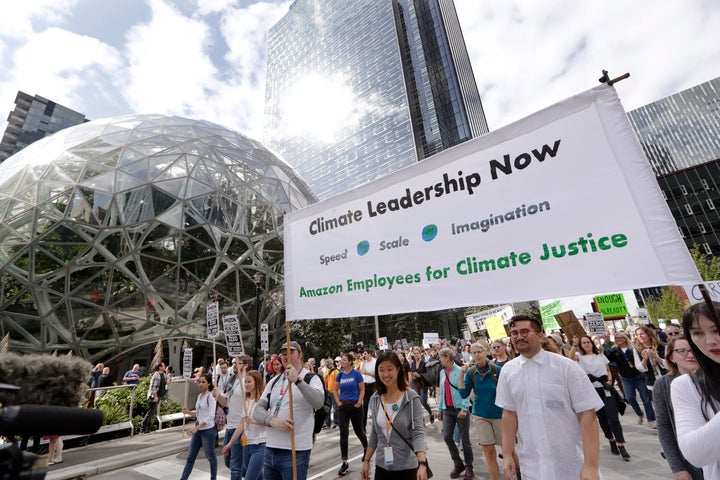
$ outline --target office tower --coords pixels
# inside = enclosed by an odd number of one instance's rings
[[[720,77],[690,88],[627,113],[630,121],[656,175],[664,196],[689,248],[696,244],[700,246],[702,252],[711,255],[720,254],[720,137]]]
[[[266,86],[265,143],[284,157],[311,186],[318,197],[323,199],[367,183],[488,131],[480,99],[454,5],[453,0],[295,0],[287,14],[269,30]]]
[[[87,121],[85,115],[46,99],[38,95],[32,96],[19,90],[15,100],[15,108],[10,113],[7,119],[8,124],[0,144],[0,162],[29,145],[37,140],[71,126],[77,125]]]

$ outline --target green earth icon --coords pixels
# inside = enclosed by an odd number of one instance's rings
[[[422,231],[422,236],[423,240],[427,242],[431,241],[436,237],[438,230],[436,225],[434,224],[429,224],[424,227]]]
[[[366,240],[362,240],[364,241],[359,242],[357,246],[357,252],[359,256],[363,256],[368,253],[370,246],[369,242]]]

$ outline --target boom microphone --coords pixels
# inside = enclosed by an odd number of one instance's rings
[[[1,353],[0,358],[0,383],[15,385],[20,389],[15,391],[4,391],[0,388],[0,402],[4,405],[22,405],[26,404],[77,407],[84,403],[88,380],[93,366],[85,360],[78,357],[41,355],[25,355],[21,356],[13,353]]]
[[[11,436],[15,435],[28,436],[51,435],[88,435],[97,432],[103,421],[103,412],[99,410],[52,406],[30,405],[11,406],[0,409],[0,434],[4,436]]]

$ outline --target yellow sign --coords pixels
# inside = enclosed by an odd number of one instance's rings
[[[495,340],[504,338],[508,336],[503,324],[503,320],[501,316],[496,316],[489,318],[485,319],[485,324],[489,338],[494,341]]]

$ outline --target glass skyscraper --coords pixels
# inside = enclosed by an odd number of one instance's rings
[[[87,121],[84,114],[78,112],[37,95],[32,96],[19,90],[15,100],[15,108],[10,113],[7,119],[8,124],[0,145],[0,162],[34,142],[46,136],[57,132],[63,129],[83,123]]]
[[[703,253],[714,255],[720,254],[720,137],[720,78],[714,79],[629,112],[628,116],[637,136],[658,179],[661,189],[688,247],[698,244]]]
[[[287,14],[269,30],[266,86],[265,143],[284,157],[311,186],[318,197],[324,199],[366,183],[489,131],[453,1],[446,0],[295,0]]]

